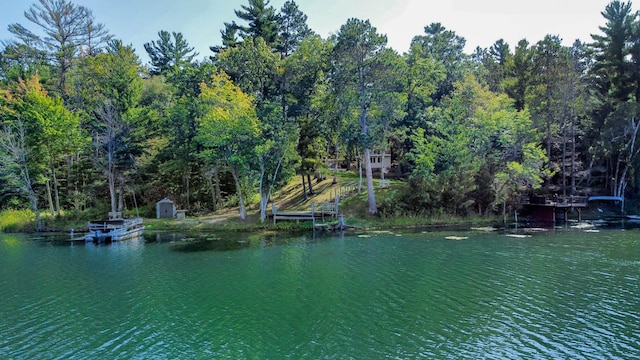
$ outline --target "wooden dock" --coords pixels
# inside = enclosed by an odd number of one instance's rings
[[[531,196],[522,200],[521,204],[526,213],[531,216],[533,220],[540,222],[556,224],[559,221],[566,222],[568,219],[568,213],[575,209],[578,213],[579,220],[581,220],[581,210],[588,207],[588,198],[584,196]]]
[[[284,211],[278,210],[274,204],[272,204],[272,215],[274,226],[278,220],[283,221],[312,221],[314,229],[316,226],[316,220],[321,219],[323,220],[327,217],[335,218],[338,213],[338,201],[333,202],[313,203],[311,205],[311,211]]]

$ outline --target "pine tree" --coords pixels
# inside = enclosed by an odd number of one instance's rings
[[[279,38],[280,37],[278,49],[283,56],[287,56],[293,53],[298,47],[301,41],[314,33],[307,24],[307,15],[300,11],[296,2],[292,0],[285,2],[278,17],[278,21],[280,30]]]
[[[252,38],[263,38],[272,49],[276,49],[278,45],[278,34],[279,28],[277,15],[275,9],[269,5],[269,0],[249,0],[249,6],[242,5],[242,10],[235,10],[236,16],[249,24],[247,25],[231,25],[237,27],[239,34],[243,39]]]
[[[188,43],[181,33],[172,32],[171,34],[167,31],[162,30],[158,33],[159,37],[158,41],[152,41],[143,45],[151,60],[151,74],[165,74],[175,68],[182,68],[191,63],[198,54]]]
[[[7,29],[18,38],[21,43],[29,47],[44,51],[51,57],[52,63],[56,68],[57,80],[56,90],[60,93],[64,100],[68,100],[67,77],[69,72],[73,65],[73,59],[83,52],[94,56],[111,38],[103,24],[93,22],[94,18],[91,11],[83,6],[79,6],[65,0],[39,0],[39,4],[33,4],[29,10],[25,12],[26,19],[37,26],[44,32],[45,36],[40,36],[18,23],[10,24]]]

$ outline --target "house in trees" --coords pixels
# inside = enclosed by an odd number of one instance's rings
[[[372,170],[377,171],[375,170],[384,171],[388,171],[391,167],[391,154],[383,151],[373,151],[370,156]]]
[[[381,171],[384,169],[385,173],[388,172],[392,165],[391,158],[391,154],[383,151],[375,151],[370,154],[372,171],[376,172]],[[359,158],[358,158],[355,163],[353,161],[345,160],[339,162],[339,170],[357,169]],[[328,166],[330,170],[335,168],[335,159],[326,158],[325,162]]]

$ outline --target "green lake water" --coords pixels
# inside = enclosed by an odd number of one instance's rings
[[[480,229],[476,230],[423,232],[357,232],[338,236],[307,233],[298,236],[206,234],[192,235],[146,233],[144,239],[107,245],[65,243],[66,236],[0,235],[0,359],[640,359],[640,229],[577,229],[567,228],[518,233],[516,237]]]

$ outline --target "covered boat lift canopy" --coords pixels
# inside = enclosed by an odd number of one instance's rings
[[[623,198],[618,196],[591,196],[587,199],[590,201],[623,201]]]

